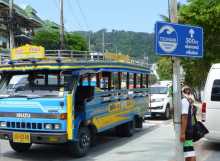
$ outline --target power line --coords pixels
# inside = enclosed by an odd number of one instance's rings
[[[79,0],[75,0],[78,7],[83,18],[85,24],[88,30],[89,30],[89,27],[87,19],[83,11],[80,3]]]
[[[85,37],[87,37],[88,43],[89,51],[91,51],[91,34],[89,25],[87,19],[86,15],[84,13],[80,3],[79,0],[75,0],[76,3],[78,7],[82,17],[85,25],[86,25],[87,30],[89,31],[89,36],[88,34],[87,36],[85,32]]]
[[[59,10],[59,4],[58,0],[56,0],[52,1],[56,3],[53,3],[59,12],[60,8]]]
[[[75,14],[74,9],[72,5],[71,0],[68,0],[69,5],[68,6],[70,10],[72,15],[74,18],[76,22],[80,29],[81,27],[83,29],[84,28],[81,24],[79,20]]]

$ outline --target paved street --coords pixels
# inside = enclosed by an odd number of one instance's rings
[[[0,160],[9,161],[16,161],[20,160],[25,161],[65,161],[71,160],[78,161],[109,161],[109,158],[114,161],[174,161],[173,157],[174,155],[174,136],[172,124],[172,120],[164,121],[158,119],[154,120],[146,120],[143,130],[137,131],[133,137],[129,138],[119,138],[114,136],[114,134],[104,134],[98,137],[97,145],[92,147],[88,156],[79,159],[70,157],[64,146],[37,145],[33,145],[32,149],[28,152],[24,154],[18,154],[11,150],[9,146],[7,141],[1,141],[0,148],[0,153],[1,155]],[[219,161],[220,155],[220,144],[216,144],[210,143],[204,140],[202,140],[195,144],[196,150],[198,158],[198,161]]]
[[[119,138],[111,135],[111,134],[98,137],[98,143],[91,150],[87,157],[76,159],[71,158],[65,150],[64,146],[56,146],[34,145],[30,151],[24,154],[16,154],[9,146],[7,141],[1,141],[1,160],[8,161],[20,160],[29,161],[29,160],[34,161],[61,161],[65,160],[86,161],[109,161],[109,157],[110,158],[115,161],[152,161],[153,159],[156,161],[166,161],[173,157],[173,131],[171,130],[167,131],[168,128],[172,129],[171,121],[163,121],[157,120],[155,121],[151,120],[145,122],[143,131],[137,131],[133,137],[129,138]],[[160,149],[160,154],[158,153],[158,149]]]

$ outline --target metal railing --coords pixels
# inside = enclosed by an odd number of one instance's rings
[[[146,60],[144,59],[138,59],[132,58],[128,56],[121,55],[119,56],[123,58],[121,59],[117,59],[117,55],[106,56],[107,53],[105,54],[93,52],[85,51],[64,50],[46,50],[45,53],[46,58],[40,61],[41,62],[64,62],[62,63],[69,62],[75,62],[73,63],[82,62],[88,63],[93,62],[119,62],[124,63],[131,64],[144,67],[148,67],[148,64]],[[8,64],[11,60],[9,51],[0,51],[1,56],[0,63],[1,64]],[[21,61],[17,61],[14,63],[27,63],[28,60],[23,60]]]

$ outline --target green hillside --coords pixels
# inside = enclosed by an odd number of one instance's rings
[[[87,42],[89,42],[89,36],[90,38],[91,50],[94,51],[98,51],[102,52],[103,33],[104,31],[105,43],[105,51],[122,53],[123,54],[127,54],[134,57],[143,58],[144,56],[145,55],[149,57],[149,62],[153,62],[157,59],[154,53],[154,48],[153,44],[154,40],[154,34],[139,32],[126,31],[122,31],[112,30],[111,32],[107,32],[105,29],[94,32],[77,31],[78,34],[79,33],[87,39]]]

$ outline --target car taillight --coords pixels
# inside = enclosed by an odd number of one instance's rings
[[[202,104],[202,121],[205,122],[206,120],[206,103],[204,101]]]

